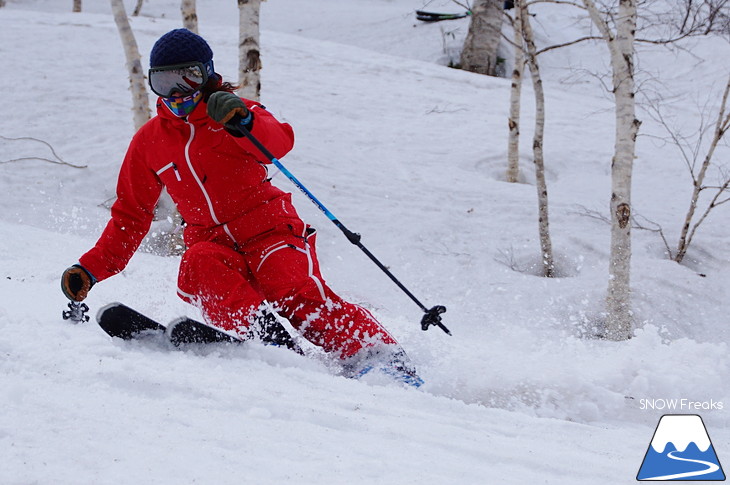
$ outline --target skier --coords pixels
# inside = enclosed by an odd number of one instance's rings
[[[153,46],[150,57],[149,83],[153,92],[158,95],[157,114],[134,135],[122,164],[117,185],[117,199],[112,208],[110,220],[95,246],[62,274],[62,290],[71,301],[83,301],[95,284],[123,270],[150,228],[155,207],[163,187],[167,190],[185,221],[184,237],[187,248],[180,263],[177,295],[199,308],[208,324],[250,339],[260,322],[272,322],[272,318],[263,318],[268,304],[308,340],[341,360],[346,375],[356,377],[375,367],[407,383],[421,383],[400,345],[366,309],[338,297],[323,280],[315,250],[315,230],[300,219],[288,194],[271,184],[265,164],[270,162],[235,127],[242,124],[279,159],[293,148],[294,135],[291,125],[277,121],[261,104],[235,96],[236,86],[224,81],[214,69],[212,49],[202,37],[186,29],[176,29],[162,36]]]

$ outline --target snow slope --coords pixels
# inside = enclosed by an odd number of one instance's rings
[[[273,0],[262,5],[263,103],[295,128],[298,145],[283,161],[426,305],[446,304],[444,320],[455,336],[419,329],[420,311],[302,196],[294,192],[300,215],[320,229],[319,250],[324,274],[337,291],[371,309],[408,350],[427,383],[420,391],[338,378],[323,358],[308,359],[256,345],[175,351],[109,340],[94,324],[72,326],[59,318],[66,301],[58,289],[59,274],[94,243],[109,214],[101,205],[113,195],[116,173],[132,131],[123,54],[107,2],[86,2],[84,14],[70,14],[68,6],[49,0],[11,0],[0,12],[0,59],[22,78],[3,76],[13,91],[3,99],[0,132],[0,268],[0,383],[3,411],[0,415],[0,483],[465,483],[630,483],[635,475],[662,410],[642,410],[641,400],[679,398],[730,403],[727,314],[730,261],[728,213],[720,208],[706,221],[682,267],[666,259],[657,233],[634,231],[633,286],[637,333],[628,343],[590,340],[606,288],[609,227],[585,214],[586,209],[605,213],[609,197],[613,115],[609,98],[582,69],[600,69],[602,46],[586,46],[546,56],[548,122],[545,147],[551,207],[551,230],[563,277],[548,281],[529,274],[538,257],[535,192],[530,172],[531,98],[527,89],[523,114],[523,184],[504,183],[509,82],[442,67],[468,23],[417,25],[412,12],[425,3],[411,0]],[[691,128],[696,108],[723,86],[728,46],[714,39],[688,43],[688,52],[643,49],[640,67],[651,92],[663,92],[679,122]],[[639,140],[634,186],[636,211],[662,226],[674,245],[691,190],[686,171],[673,148],[646,135]],[[194,311],[174,296],[177,260],[138,252],[124,273],[95,287],[87,301],[93,312],[110,301],[124,301],[163,321]],[[217,70],[227,76],[236,71],[236,5],[199,1],[200,31],[213,45]],[[146,2],[141,16],[131,20],[144,59],[158,36],[179,25],[177,0]],[[727,410],[701,410],[720,460],[730,452]],[[570,35],[571,19],[549,9],[540,13],[543,41]],[[53,158],[48,147],[25,136],[47,141],[65,161],[89,167],[80,170],[33,159],[4,163],[26,157]],[[660,128],[645,114],[641,133],[660,134]],[[454,8],[446,2],[428,2],[431,9]],[[281,174],[275,183],[296,191]]]

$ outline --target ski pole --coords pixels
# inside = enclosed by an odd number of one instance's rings
[[[350,242],[358,247],[413,301],[414,301],[425,314],[421,321],[421,328],[425,331],[432,325],[437,326],[450,336],[450,331],[441,321],[441,314],[446,312],[446,306],[437,305],[429,309],[422,304],[368,249],[361,243],[361,235],[351,231],[342,223],[272,154],[257,138],[253,136],[247,128],[240,123],[240,115],[232,119],[239,122],[236,125],[238,130],[275,166],[321,210],[343,233]]]

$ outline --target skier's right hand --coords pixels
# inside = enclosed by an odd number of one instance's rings
[[[61,287],[63,292],[68,299],[79,302],[84,300],[87,296],[92,286],[95,284],[96,280],[90,272],[77,263],[65,270],[62,276],[61,283]]]
[[[224,91],[221,91],[211,94],[207,102],[207,112],[208,116],[218,123],[234,130],[237,124],[233,121],[234,117],[239,117],[243,120],[249,119],[250,113],[242,99],[236,95],[232,93]]]

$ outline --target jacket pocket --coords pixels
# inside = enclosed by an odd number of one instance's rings
[[[176,179],[178,182],[182,181],[181,175],[180,174],[176,163],[174,162],[170,162],[170,163],[164,166],[155,173],[159,176],[157,177],[162,177],[162,174],[169,170],[172,170]]]

